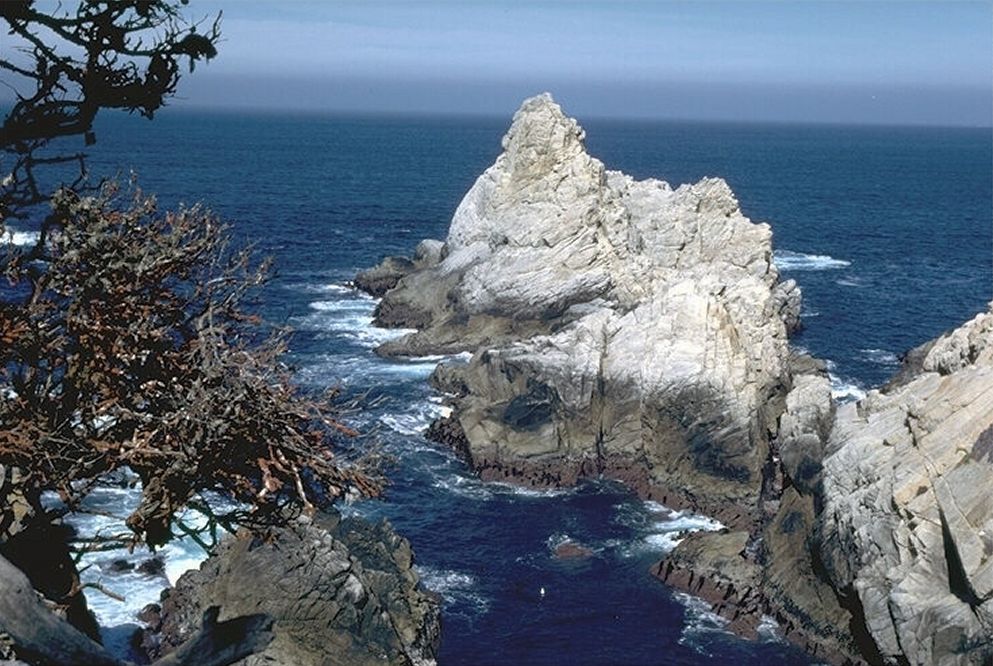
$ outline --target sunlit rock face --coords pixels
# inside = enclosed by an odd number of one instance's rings
[[[987,312],[911,354],[917,367],[897,385],[871,392],[863,402],[840,407],[830,437],[824,471],[825,508],[822,517],[821,552],[835,588],[857,594],[869,629],[883,657],[893,663],[976,664],[993,661],[993,343],[993,313]]]

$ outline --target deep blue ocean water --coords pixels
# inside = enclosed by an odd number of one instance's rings
[[[163,206],[203,201],[233,225],[235,235],[275,258],[278,276],[262,297],[266,317],[296,326],[292,352],[301,384],[316,387],[341,383],[351,393],[369,392],[370,407],[353,421],[397,458],[386,499],[347,508],[373,518],[386,517],[412,542],[425,583],[445,596],[441,664],[806,664],[810,660],[768,635],[759,643],[735,639],[701,606],[654,581],[646,572],[682,528],[706,526],[706,521],[640,502],[616,484],[590,484],[559,493],[534,493],[478,482],[447,452],[425,441],[418,433],[442,408],[425,381],[437,359],[390,362],[375,357],[372,347],[394,334],[369,327],[374,302],[343,286],[356,272],[388,254],[409,254],[421,238],[444,238],[451,215],[473,180],[496,158],[509,119],[281,116],[167,110],[153,122],[111,115],[101,118],[91,164],[96,174],[137,172],[142,187],[158,194]],[[895,370],[899,354],[978,313],[992,297],[991,130],[593,121],[584,122],[589,151],[612,169],[678,184],[714,175],[727,179],[748,217],[772,224],[779,265],[803,288],[805,328],[794,342],[830,362],[838,397],[847,400],[884,381]],[[107,625],[123,623],[163,582],[107,575],[104,584],[129,593],[128,605],[92,599]],[[567,537],[593,548],[594,557],[576,561],[557,561],[552,549]],[[196,556],[181,545],[166,551],[174,574]],[[99,501],[119,510],[124,498],[110,490]],[[102,576],[98,560],[87,575]]]

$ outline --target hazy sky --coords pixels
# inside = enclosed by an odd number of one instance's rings
[[[309,2],[282,0],[192,0],[187,10],[198,17],[223,10],[220,56],[181,83],[179,104],[248,107],[407,112],[466,112],[506,115],[525,97],[547,89],[575,115],[990,125],[993,114],[993,2],[700,2],[374,2]]]

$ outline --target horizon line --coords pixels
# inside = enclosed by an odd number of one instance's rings
[[[436,110],[409,110],[362,108],[357,109],[304,107],[282,108],[272,105],[251,106],[234,104],[230,105],[177,100],[180,102],[165,104],[156,114],[175,112],[188,113],[202,112],[224,114],[273,115],[360,119],[365,118],[424,119],[464,119],[491,120],[509,123],[516,109],[507,113],[473,110],[452,111]],[[741,118],[702,118],[698,117],[636,114],[618,115],[593,112],[574,115],[564,109],[567,116],[574,118],[582,124],[585,119],[600,121],[643,123],[729,124],[748,125],[898,128],[919,129],[944,129],[993,130],[993,119],[987,124],[913,122],[862,120],[836,120],[791,118],[775,119]]]

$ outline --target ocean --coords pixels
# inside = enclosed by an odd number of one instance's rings
[[[345,286],[354,273],[390,254],[409,254],[422,238],[444,238],[453,210],[474,180],[495,158],[510,118],[349,117],[202,112],[166,108],[153,122],[106,113],[99,119],[90,165],[94,175],[136,173],[144,190],[157,193],[163,208],[202,201],[230,223],[235,236],[275,259],[277,276],[261,296],[260,309],[270,321],[295,327],[291,353],[299,382],[306,387],[340,386],[350,395],[365,395],[367,407],[350,422],[395,458],[385,499],[344,506],[344,511],[389,521],[412,542],[424,584],[444,596],[440,664],[809,664],[811,659],[780,641],[770,621],[757,642],[738,640],[702,603],[666,589],[647,570],[688,529],[713,529],[713,521],[640,501],[618,484],[591,482],[569,490],[538,492],[479,482],[450,452],[426,441],[419,433],[444,409],[425,381],[439,358],[387,361],[373,354],[374,346],[398,333],[370,326],[375,301]],[[854,400],[895,372],[901,353],[980,312],[993,296],[992,135],[988,129],[640,122],[579,119],[587,131],[587,149],[610,168],[680,184],[713,175],[727,179],[747,216],[772,225],[778,267],[802,287],[804,328],[793,343],[828,361],[837,399]],[[84,576],[126,596],[124,604],[95,593],[88,597],[112,642],[121,640],[141,606],[157,599],[159,590],[202,556],[193,545],[180,543],[165,548],[166,574],[114,573],[114,552],[91,556]],[[92,499],[99,507],[125,514],[131,491],[109,488]],[[586,560],[558,560],[552,551],[567,538],[593,549]],[[76,521],[84,532],[112,527],[107,518],[86,517]]]

